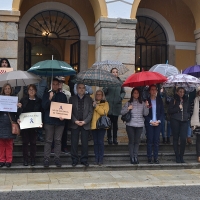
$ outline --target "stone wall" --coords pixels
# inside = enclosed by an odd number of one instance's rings
[[[20,12],[18,11],[0,11],[0,54],[0,58],[8,58],[12,68],[17,69],[17,65],[18,49],[18,24]]]

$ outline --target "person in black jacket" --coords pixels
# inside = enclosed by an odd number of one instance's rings
[[[28,146],[30,142],[30,152],[31,166],[33,166],[35,165],[36,147],[37,133],[36,128],[28,128],[30,129],[25,129],[21,130],[21,133],[23,145],[23,157],[24,161],[23,165],[26,166],[28,166],[28,157],[29,159],[28,152]],[[21,99],[20,103],[22,104],[21,108],[18,109],[18,117],[21,113],[36,112],[41,112],[41,99],[39,99],[36,95],[37,89],[35,85],[33,84],[32,84],[27,87],[28,92],[28,96]]]
[[[2,167],[5,165],[7,166],[5,167],[10,167],[12,162],[13,156],[13,139],[17,138],[16,137],[16,135],[12,134],[12,133],[11,120],[14,121],[14,122],[18,121],[16,119],[16,113],[11,113],[0,111],[0,167]],[[12,92],[12,88],[10,84],[5,84],[2,89],[1,94],[2,95],[11,96]],[[20,104],[16,105],[18,106],[18,107],[22,105]],[[10,121],[10,117],[11,119]]]
[[[173,138],[173,146],[176,158],[176,162],[179,163],[184,163],[184,159],[183,158],[185,150],[186,142],[188,127],[188,122],[190,115],[190,106],[188,98],[185,94],[185,92],[184,88],[180,87],[178,88],[177,88],[175,96],[170,102],[168,112],[170,116],[170,121]],[[180,138],[180,149],[178,145],[178,144]]]
[[[150,98],[147,99],[149,106],[149,113],[146,117],[145,115],[145,123],[147,138],[147,151],[148,163],[151,164],[153,163],[152,158],[152,152],[153,148],[152,147],[154,146],[153,156],[154,158],[154,162],[155,164],[159,164],[158,155],[159,145],[159,141],[161,129],[161,122],[163,118],[164,114],[164,108],[162,100],[157,94],[158,92],[157,88],[155,85],[151,85],[149,88]]]
[[[61,140],[65,124],[65,120],[62,118],[49,117],[50,111],[51,102],[53,102],[67,103],[67,98],[65,94],[61,92],[59,92],[59,80],[55,78],[54,77],[52,84],[52,91],[50,92],[46,92],[43,96],[42,102],[42,106],[44,110],[44,119],[45,137],[44,156],[44,167],[49,167],[49,163],[51,150],[51,145],[54,137],[54,153],[55,157],[54,158],[55,164],[57,167],[61,167],[60,157],[61,149]]]

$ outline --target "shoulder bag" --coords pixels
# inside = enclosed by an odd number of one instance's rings
[[[8,112],[8,115],[10,119],[12,131],[12,135],[13,134],[19,135],[20,133],[20,129],[18,123],[17,123],[13,121],[12,120],[10,115]]]
[[[96,123],[96,128],[99,129],[109,129],[111,126],[111,122],[110,118],[106,116],[105,112],[104,110],[104,115],[99,118]]]
[[[121,120],[124,122],[130,122],[132,116],[131,115],[131,111],[130,109],[127,113],[121,116]],[[128,106],[130,105],[129,103]]]

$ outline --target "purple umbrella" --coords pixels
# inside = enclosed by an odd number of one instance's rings
[[[185,74],[191,75],[196,77],[199,78],[200,76],[200,65],[194,65],[196,66],[191,66],[185,69],[182,73]]]

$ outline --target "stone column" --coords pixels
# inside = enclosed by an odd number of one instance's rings
[[[129,68],[129,71],[125,74],[119,77],[123,80],[125,80],[130,74],[134,73],[135,69],[135,32],[137,20],[133,19],[127,19],[117,18],[119,19],[111,18],[105,18],[101,17],[95,24],[96,42],[95,49],[96,47],[96,61],[113,60],[120,61],[124,64]],[[126,88],[127,94],[127,98],[130,98],[130,89]]]
[[[1,10],[0,13],[0,58],[7,58],[10,62],[12,69],[13,67],[15,71],[17,69],[17,65],[18,47],[18,25],[20,13],[19,11],[5,11]]]
[[[196,64],[200,65],[200,29],[198,29],[194,31],[196,42]]]

